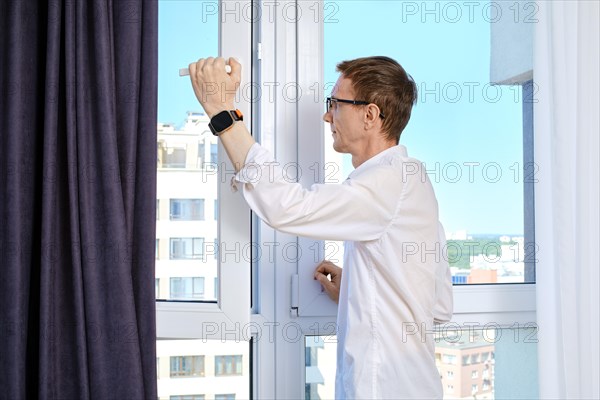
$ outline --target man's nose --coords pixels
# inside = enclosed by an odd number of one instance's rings
[[[331,115],[329,111],[328,111],[323,114],[323,120],[326,122],[330,123],[332,122]]]

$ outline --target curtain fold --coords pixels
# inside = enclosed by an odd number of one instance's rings
[[[599,89],[600,8],[598,1],[538,1],[539,21],[536,25],[534,68],[537,89],[535,111],[535,160],[539,167],[538,182],[535,189],[536,205],[536,240],[538,247],[536,278],[539,333],[538,353],[540,397],[544,399],[585,399],[600,398],[599,369],[600,349],[598,340],[600,311],[600,284],[598,248],[600,242],[599,223],[599,174],[600,128],[598,112],[600,108]]]
[[[1,398],[138,399],[156,397],[154,269],[156,184],[156,144],[158,3],[152,0],[48,1],[19,0],[0,4],[0,89],[0,144],[3,156],[0,160],[0,264],[1,336],[0,363],[4,368],[0,376]]]

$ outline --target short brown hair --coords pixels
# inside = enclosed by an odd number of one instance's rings
[[[410,118],[412,107],[417,101],[417,86],[412,78],[399,63],[389,57],[381,56],[374,56],[340,62],[337,66],[337,71],[341,73],[344,78],[349,78],[356,94],[356,99],[376,104],[384,115],[382,127],[387,139],[394,140],[398,143],[402,132],[406,126]]]

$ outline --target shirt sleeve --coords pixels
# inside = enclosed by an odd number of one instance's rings
[[[435,323],[443,323],[448,322],[451,320],[453,313],[453,290],[451,272],[446,254],[439,254],[439,261],[436,265],[435,303],[433,313]],[[440,249],[447,249],[444,229],[441,223],[439,223],[438,233],[440,244]]]
[[[237,173],[232,182],[234,190],[241,188],[244,197],[252,210],[264,221],[273,228],[286,233],[318,239],[365,241],[377,239],[385,232],[395,214],[402,188],[401,180],[394,185],[390,185],[390,173],[396,174],[391,166],[379,166],[366,170],[355,178],[347,179],[343,184],[316,184],[307,189],[287,178],[283,170],[268,151],[256,143],[248,153],[245,166]]]

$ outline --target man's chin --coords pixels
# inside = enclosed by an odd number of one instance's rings
[[[333,146],[334,151],[335,151],[342,154],[348,153],[348,151],[341,146],[335,142],[334,141],[332,148]]]

